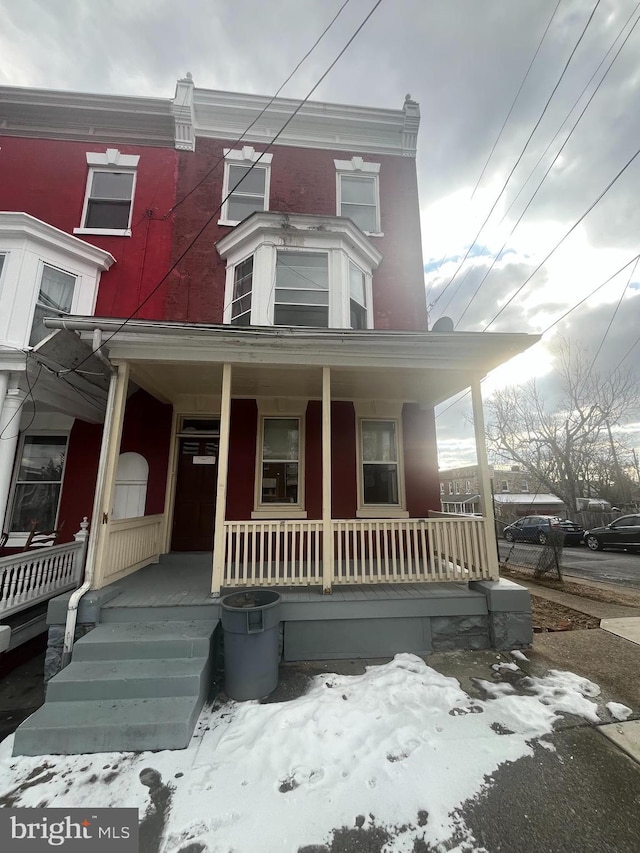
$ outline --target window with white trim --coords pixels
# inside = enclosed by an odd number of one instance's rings
[[[89,171],[83,209],[81,227],[74,229],[74,233],[85,233],[106,234],[118,236],[130,236],[130,231],[139,155],[126,155],[115,149],[109,149],[104,153],[86,153]]]
[[[362,505],[400,505],[399,480],[399,459],[397,435],[397,424],[395,420],[364,420],[360,421],[361,429],[362,498]]]
[[[274,325],[319,327],[327,328],[329,324],[329,284],[328,253],[297,252],[282,250],[277,250],[274,306]]]
[[[251,324],[252,289],[253,285],[253,256],[250,256],[234,268],[233,299],[231,305],[231,324],[244,326]]]
[[[524,493],[528,493],[529,491],[529,487],[528,480],[524,479],[522,482],[522,492]]]
[[[455,481],[454,487],[454,491],[456,495],[459,495],[460,493],[460,485],[459,481]]]
[[[377,234],[381,233],[379,202],[379,193],[378,176],[380,168],[380,163],[367,163],[360,157],[354,157],[349,161],[334,160],[337,172],[337,215],[349,218],[366,234]]]
[[[501,492],[509,492],[509,485],[508,480],[501,480],[500,487]]]
[[[453,481],[449,481],[448,486],[448,491],[449,495],[452,495],[453,493]]]
[[[301,419],[292,417],[265,417],[261,418],[261,459],[259,504],[264,507],[277,505],[300,506],[301,500]]]
[[[231,231],[217,245],[219,254],[227,263],[223,322],[229,324],[259,326],[297,326],[336,329],[373,329],[372,277],[382,255],[351,223],[337,217],[320,217],[296,214],[283,215],[265,211],[254,215]]]
[[[23,438],[20,453],[20,460],[16,475],[9,530],[24,532],[35,528],[40,531],[54,530],[56,526],[59,503],[68,439],[67,435],[28,435]]]
[[[45,317],[64,317],[70,314],[77,279],[76,276],[47,264],[43,264],[40,282],[40,288],[35,307],[29,345],[34,346],[46,337],[52,333],[45,327],[43,321]]]
[[[271,153],[261,154],[248,145],[238,150],[224,148],[225,164],[223,187],[223,203],[220,224],[237,224],[256,211],[264,211],[269,209],[270,166],[272,158]]]
[[[465,493],[468,494],[471,492],[471,482],[470,480],[466,480],[465,483]]]
[[[443,482],[440,482],[440,494],[443,495],[445,494],[445,486]]]

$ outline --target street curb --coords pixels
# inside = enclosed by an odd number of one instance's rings
[[[640,720],[632,720],[630,721],[607,724],[598,727],[598,731],[640,765]]]

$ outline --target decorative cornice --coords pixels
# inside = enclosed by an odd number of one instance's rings
[[[115,258],[108,252],[84,241],[30,215],[22,212],[0,212],[0,238],[31,239],[85,261],[93,265],[102,271],[108,270],[115,262]]]
[[[401,110],[383,109],[308,101],[300,109],[275,144],[280,145],[408,156],[415,156],[420,116],[418,104],[408,99]],[[174,103],[174,114],[185,121],[190,118],[193,135],[228,140],[243,137],[243,142],[265,144],[272,140],[299,106],[301,101],[278,98],[271,103],[269,97],[193,88],[193,80],[183,83],[179,82]],[[191,112],[187,118],[187,105]]]

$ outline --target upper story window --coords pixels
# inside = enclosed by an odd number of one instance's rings
[[[528,493],[529,491],[529,487],[528,480],[524,479],[522,482],[522,492],[524,493]]]
[[[501,492],[509,492],[509,485],[508,480],[504,479],[506,480],[501,480],[500,484],[500,488]]]
[[[322,327],[327,328],[329,324],[329,278],[327,253],[305,253],[282,250],[277,250],[276,276],[273,325]]]
[[[445,486],[443,482],[440,482],[440,494],[443,495],[445,494]]]
[[[225,168],[223,186],[223,204],[219,224],[236,225],[252,213],[269,209],[270,166],[273,154],[256,152],[250,145],[238,150],[224,148]]]
[[[470,494],[471,492],[471,484],[470,480],[466,480],[465,483],[465,492],[466,494]]]
[[[130,236],[130,230],[136,179],[136,172],[140,157],[136,155],[126,155],[115,149],[108,149],[104,154],[90,152],[86,155],[89,168],[81,227],[74,229],[74,233],[102,234],[120,236]]]
[[[372,277],[382,255],[352,223],[342,218],[261,212],[253,214],[218,243],[218,252],[227,262],[224,322],[236,325],[269,326],[275,325],[323,328],[362,329],[373,328],[372,295]]]
[[[68,315],[71,311],[76,283],[77,276],[43,263],[42,273],[40,281],[40,288],[35,307],[29,345],[33,347],[52,332],[44,326],[43,321],[45,317],[60,317]]]
[[[455,480],[454,489],[456,495],[460,494],[460,484],[457,480],[456,482]]]
[[[338,215],[350,218],[361,230],[368,234],[381,235],[378,175],[380,168],[380,163],[365,163],[361,157],[354,157],[349,161],[334,160],[337,173],[337,211]]]
[[[449,481],[448,486],[448,491],[449,495],[452,495],[454,492],[453,481]]]

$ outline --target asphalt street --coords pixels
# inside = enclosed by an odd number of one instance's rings
[[[565,577],[575,576],[598,582],[603,582],[640,589],[640,554],[612,550],[593,552],[583,545],[563,548],[562,567]],[[531,554],[531,564],[534,564],[543,547],[536,544],[517,542],[516,546],[520,554]],[[499,545],[501,558],[505,559],[513,546],[501,539]]]

